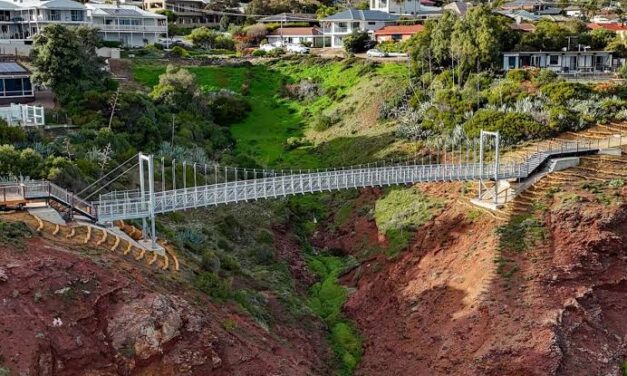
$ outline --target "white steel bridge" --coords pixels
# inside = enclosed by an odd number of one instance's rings
[[[224,171],[224,182],[217,182],[217,166],[214,183],[208,184],[205,165],[204,184],[196,184],[196,164],[193,165],[193,186],[187,187],[188,174],[183,161],[184,175],[183,188],[176,186],[174,160],[172,164],[172,189],[166,189],[163,159],[161,165],[161,191],[155,191],[155,176],[153,156],[139,154],[140,188],[135,190],[117,191],[101,194],[97,201],[88,201],[48,181],[27,181],[7,183],[0,183],[0,203],[15,200],[53,200],[67,207],[70,211],[83,215],[100,224],[129,219],[142,219],[145,233],[149,233],[155,246],[154,216],[158,214],[217,205],[309,193],[356,188],[435,182],[458,181],[480,181],[480,194],[485,180],[523,180],[535,173],[549,160],[553,158],[593,154],[604,148],[620,146],[623,138],[608,137],[607,141],[598,140],[594,141],[586,140],[566,141],[532,153],[520,161],[499,162],[499,137],[498,133],[482,132],[481,143],[478,157],[460,151],[458,160],[441,163],[420,163],[416,161],[380,166],[367,165],[351,168],[284,173],[253,170],[252,176],[241,177],[236,172],[234,181],[228,181],[228,169]],[[494,156],[490,162],[484,162],[484,138],[495,136]],[[498,192],[492,196],[497,200]],[[147,220],[151,222],[147,227]]]

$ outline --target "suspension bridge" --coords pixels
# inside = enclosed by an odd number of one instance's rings
[[[166,162],[165,158],[156,159],[151,155],[138,154],[76,194],[51,182],[42,180],[23,180],[0,183],[0,206],[17,205],[39,200],[52,200],[67,208],[69,215],[75,214],[103,226],[118,220],[141,219],[145,237],[150,240],[151,249],[157,250],[155,223],[155,215],[160,214],[239,202],[337,190],[434,182],[461,181],[479,181],[479,200],[490,200],[499,205],[499,181],[523,181],[542,170],[549,160],[597,153],[601,150],[622,145],[622,138],[618,135],[607,136],[607,140],[565,140],[536,150],[516,159],[502,160],[499,133],[482,131],[478,142],[465,142],[451,148],[450,152],[436,158],[423,156],[403,161],[376,163],[344,168],[289,171],[246,169],[173,160]],[[101,192],[120,177],[138,166],[139,189]],[[89,188],[95,188],[91,194],[81,197]],[[487,184],[487,180],[495,182],[491,188]],[[90,200],[98,193],[98,200]],[[175,181],[179,170],[179,182]]]

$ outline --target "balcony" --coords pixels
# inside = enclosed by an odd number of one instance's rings
[[[102,31],[111,32],[148,32],[167,33],[167,26],[155,25],[112,25],[94,24],[92,25]]]

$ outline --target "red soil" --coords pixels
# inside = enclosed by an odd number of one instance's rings
[[[455,200],[460,185],[448,183],[444,186],[427,185],[423,188],[432,194],[447,197],[452,204],[438,216],[417,231],[411,248],[392,260],[379,253],[343,278],[352,291],[344,310],[364,335],[364,356],[356,375],[620,375],[619,366],[627,356],[627,322],[624,315],[627,310],[627,255],[625,246],[627,238],[627,205],[610,209],[593,201],[565,210],[555,202],[544,218],[547,239],[534,249],[513,257],[520,269],[508,284],[504,276],[497,274],[493,260],[496,255],[497,237],[495,230],[499,223],[487,213],[474,220],[468,219],[469,207]],[[317,234],[318,246],[325,244],[354,253],[361,238],[375,242],[379,237],[374,221],[356,216],[333,235]],[[372,192],[366,192],[361,198],[372,200]]]
[[[84,252],[94,254],[93,250],[54,245],[45,239],[35,236],[20,247],[0,243],[0,328],[2,365],[10,368],[15,375],[294,375],[328,374],[328,356],[323,326],[317,320],[305,318],[299,323],[280,320],[269,330],[263,328],[232,304],[215,304],[175,279],[181,279],[170,272],[156,271],[118,255],[101,251],[92,261]],[[277,307],[276,317],[282,317]]]

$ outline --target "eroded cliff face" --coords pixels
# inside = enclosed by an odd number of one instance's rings
[[[0,244],[0,327],[2,366],[9,367],[14,375],[293,375],[329,374],[329,353],[323,325],[315,318],[303,318],[302,322],[279,321],[270,329],[264,329],[232,302],[216,303],[184,284],[174,272],[157,272],[138,263],[104,251],[96,251],[52,244],[38,235],[18,245]],[[281,317],[281,306],[277,304],[275,315]]]
[[[427,185],[420,188],[432,195],[448,198],[449,205],[438,216],[417,230],[410,248],[391,260],[383,254],[366,257],[361,265],[342,279],[352,292],[344,309],[364,335],[364,356],[356,374],[364,375],[620,375],[627,353],[627,205],[623,203],[626,193],[616,175],[591,174],[588,181],[574,172],[555,175],[522,197],[507,217],[498,218],[486,213],[480,215],[460,198],[461,187],[457,184]],[[332,236],[324,233],[317,234],[317,246],[339,248],[360,257],[357,238],[384,244],[374,221],[357,214]],[[523,238],[525,249],[510,250],[508,243],[519,241]],[[596,187],[587,186],[591,180]]]

